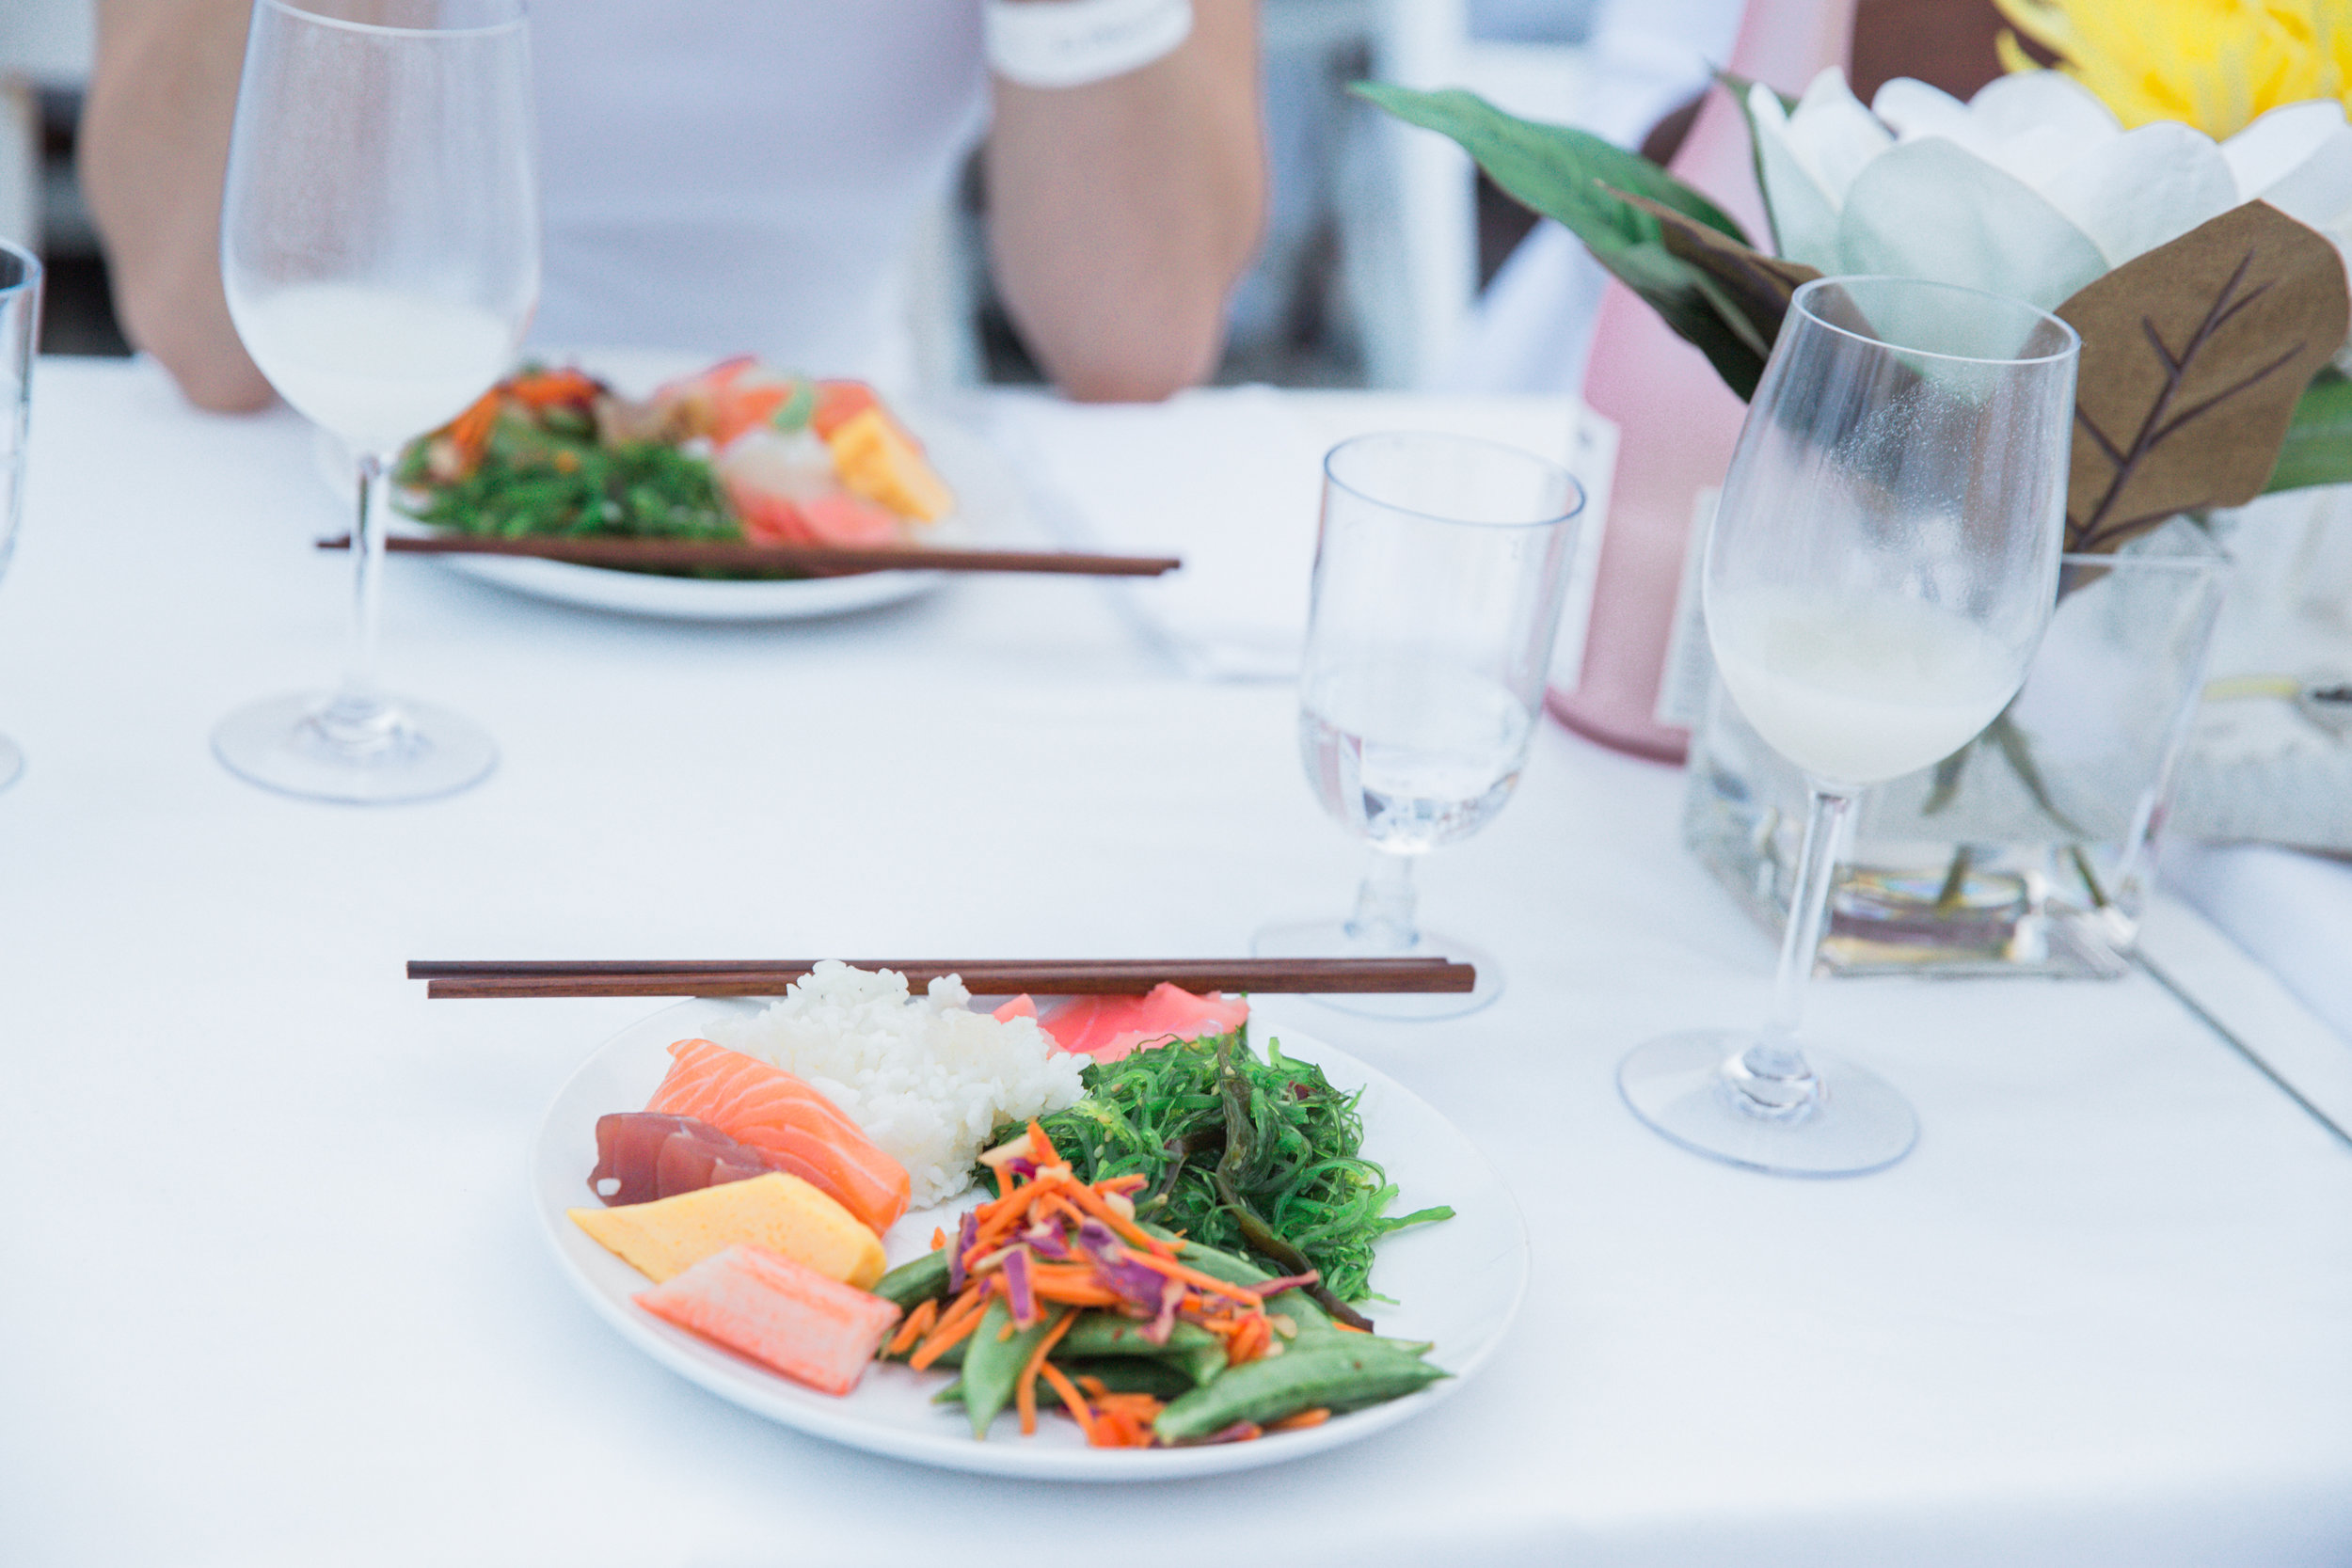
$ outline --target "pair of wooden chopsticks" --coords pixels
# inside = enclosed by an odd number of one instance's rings
[[[856,959],[853,967],[898,971],[917,990],[942,975],[956,974],[975,995],[1144,994],[1165,981],[1193,991],[1283,993],[1467,992],[1475,988],[1475,967],[1438,958],[1311,959],[1267,958],[1138,960]],[[745,959],[738,960],[411,960],[407,977],[427,981],[430,999],[479,999],[614,996],[773,996],[812,971],[814,959]]]
[[[703,568],[768,573],[790,571],[818,576],[845,576],[889,570],[911,570],[1131,577],[1155,577],[1182,566],[1181,559],[1057,551],[970,549],[923,546],[855,547],[739,544],[615,538],[518,538],[393,535],[385,542],[389,552],[427,555],[479,554],[544,559],[583,565],[637,570],[686,570]],[[349,534],[317,539],[321,550],[349,549]]]

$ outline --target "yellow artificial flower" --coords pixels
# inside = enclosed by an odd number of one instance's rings
[[[2059,67],[2102,99],[2128,129],[2154,120],[2182,120],[2221,141],[2272,107],[2311,99],[2352,100],[2352,0],[1994,0],[2001,13],[2023,34],[2058,57]],[[1997,41],[2001,62],[2011,72],[2039,69],[2012,34],[2005,32]]]

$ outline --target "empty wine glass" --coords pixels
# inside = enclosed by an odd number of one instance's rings
[[[1792,888],[1772,1010],[1762,1029],[1692,1031],[1648,1041],[1624,1059],[1619,1086],[1634,1113],[1670,1139],[1715,1159],[1774,1173],[1824,1176],[1866,1173],[1898,1161],[1916,1141],[1916,1116],[1898,1092],[1861,1067],[1799,1046],[1804,994],[1820,942],[1840,827],[1861,788],[1928,766],[1969,742],[2016,694],[2053,610],[2071,446],[2078,337],[2063,321],[2018,301],[1973,290],[1896,277],[1820,278],[1797,290],[1736,447],[1708,538],[1703,581],[1708,635],[1725,690],[1752,727],[1807,775],[1810,811]]]
[[[29,415],[30,384],[40,309],[42,269],[38,260],[24,249],[0,241],[0,574],[6,571],[21,515]],[[23,752],[12,741],[0,735],[0,790],[14,783],[24,769]]]
[[[352,635],[339,689],[264,701],[233,713],[214,731],[214,749],[228,768],[254,783],[308,798],[377,804],[441,796],[480,781],[497,758],[487,735],[456,714],[386,694],[375,679],[375,645],[390,467],[403,443],[458,415],[510,367],[536,302],[540,267],[531,59],[521,0],[256,0],[235,113],[221,222],[221,269],[231,316],[248,353],[283,398],[358,453]]]
[[[1454,939],[1418,928],[1411,875],[1415,858],[1477,832],[1504,805],[1518,778],[1538,716],[1584,493],[1560,466],[1499,443],[1444,435],[1406,433],[1359,436],[1327,453],[1301,689],[1299,737],[1307,775],[1326,811],[1372,846],[1371,864],[1350,918],[1274,924],[1258,931],[1252,950],[1264,957],[1444,957],[1477,965],[1477,989],[1466,994],[1323,996],[1326,1005],[1388,1018],[1454,1017],[1487,1005],[1502,991],[1503,973],[1492,958]]]

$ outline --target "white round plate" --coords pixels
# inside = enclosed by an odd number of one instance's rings
[[[942,587],[946,574],[934,571],[891,571],[803,579],[735,581],[670,577],[538,559],[487,555],[451,555],[433,558],[446,569],[542,600],[628,614],[689,621],[754,622],[822,618],[906,601]],[[927,538],[941,545],[962,546],[1007,533],[1021,509],[1019,484],[994,451],[968,429],[935,412],[892,397],[890,408],[922,442],[932,464],[956,496],[956,509],[928,531]],[[661,383],[709,366],[709,357],[647,351],[610,350],[540,356],[549,363],[577,364],[630,396],[643,396]],[[339,494],[349,491],[348,467],[339,450],[327,465]],[[435,531],[401,518],[393,526],[400,531],[427,536]]]
[[[1400,1189],[1392,1212],[1450,1203],[1455,1217],[1392,1234],[1380,1244],[1372,1285],[1399,1305],[1368,1304],[1381,1334],[1435,1342],[1429,1358],[1455,1375],[1406,1398],[1253,1442],[1149,1450],[1089,1449],[1073,1422],[1057,1415],[1041,1418],[1036,1435],[1023,1438],[1011,1415],[1002,1416],[985,1442],[973,1439],[962,1409],[930,1402],[949,1375],[877,1362],[849,1397],[812,1391],[654,1317],[632,1301],[649,1283],[570,1222],[566,1210],[596,1205],[587,1181],[596,1162],[595,1125],[599,1115],[643,1107],[669,1067],[668,1044],[757,1009],[756,1002],[698,1001],[675,1005],[624,1030],[599,1048],[549,1106],[532,1157],[536,1209],[564,1272],[597,1313],[646,1355],[720,1397],[799,1431],[881,1454],[942,1467],[1038,1480],[1164,1480],[1252,1468],[1303,1457],[1371,1435],[1421,1414],[1479,1370],[1518,1311],[1529,1275],[1529,1241],[1516,1204],[1484,1156],[1433,1108],[1367,1064],[1287,1028],[1268,1031],[1288,1054],[1320,1065],[1336,1087],[1361,1088],[1366,1149]],[[884,1239],[893,1266],[929,1251],[930,1234],[980,1198],[975,1192],[937,1209],[908,1213]]]

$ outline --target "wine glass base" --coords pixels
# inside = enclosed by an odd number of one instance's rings
[[[0,790],[5,790],[16,782],[24,772],[25,763],[24,754],[19,747],[6,736],[0,735]]]
[[[1485,951],[1439,933],[1422,931],[1416,945],[1402,951],[1371,949],[1350,938],[1348,921],[1335,919],[1275,923],[1260,928],[1251,939],[1251,954],[1260,958],[1442,958],[1476,966],[1476,987],[1469,992],[1403,993],[1312,993],[1308,999],[1335,1010],[1370,1018],[1428,1021],[1460,1017],[1486,1007],[1502,993],[1506,978],[1500,963]]]
[[[1819,1177],[1860,1175],[1888,1167],[1909,1152],[1917,1139],[1917,1118],[1908,1102],[1883,1079],[1846,1059],[1806,1048],[1804,1056],[1821,1085],[1820,1098],[1786,1118],[1743,1110],[1744,1098],[1720,1072],[1724,1063],[1754,1037],[1732,1030],[1677,1032],[1636,1047],[1621,1063],[1617,1078],[1624,1100],[1638,1117],[1667,1138],[1694,1152],[1749,1169],[1778,1175]]]
[[[264,700],[233,712],[213,730],[212,747],[222,764],[244,780],[293,797],[342,803],[392,804],[423,800],[459,792],[483,780],[497,764],[496,746],[480,727],[448,710],[402,699],[390,699],[395,719],[374,744],[364,747],[338,745],[319,721],[331,699],[325,693],[311,693]]]

